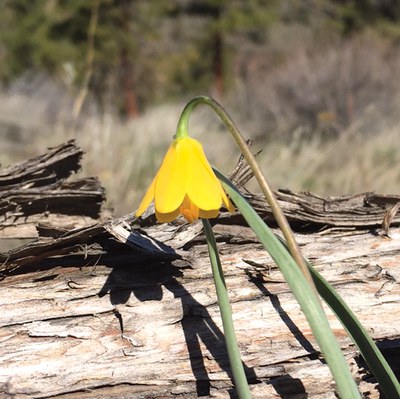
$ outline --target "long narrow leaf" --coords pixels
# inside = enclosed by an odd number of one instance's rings
[[[324,300],[336,315],[351,338],[360,351],[370,370],[374,375],[378,382],[380,387],[387,398],[400,399],[400,384],[386,360],[381,353],[374,342],[356,316],[337,292],[310,263],[306,261],[312,275],[314,282],[319,293]],[[270,230],[266,224],[265,226],[266,229]],[[231,187],[236,190],[234,186]]]
[[[314,268],[309,262],[307,262],[315,284],[320,295],[336,315],[346,330],[353,341],[360,351],[370,370],[373,373],[386,397],[392,399],[400,399],[400,384],[386,360],[381,353],[374,342],[356,316],[347,305],[337,292]]]
[[[342,399],[361,398],[357,387],[352,377],[348,366],[330,326],[324,311],[314,291],[309,284],[295,262],[281,242],[277,239],[273,233],[259,216],[227,178],[215,169],[214,170],[232,200],[236,205],[245,219],[257,236],[262,244],[276,262],[305,315],[336,382],[338,391]]]
[[[386,360],[370,336],[356,316],[339,294],[310,263],[306,260],[307,265],[310,271],[317,289],[321,296],[335,314],[349,335],[352,340],[359,350],[370,370],[374,375],[378,382],[380,387],[387,398],[394,399],[400,399],[400,384]],[[286,245],[282,239],[278,238],[287,249]]]

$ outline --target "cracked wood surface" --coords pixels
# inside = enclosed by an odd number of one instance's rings
[[[93,243],[97,240],[99,256],[96,261],[84,252],[60,253],[56,257],[25,263],[0,281],[0,390],[4,397],[29,398],[59,397],[64,398],[193,398],[201,396],[231,397],[232,387],[220,320],[204,238],[199,223],[191,224],[155,225],[146,223],[138,229],[131,229],[132,216],[108,223],[107,228],[93,227]],[[321,360],[316,343],[299,308],[278,271],[249,228],[224,216],[214,227],[230,293],[239,343],[254,398],[335,398],[334,385],[326,365]],[[352,233],[298,232],[296,236],[304,253],[343,296],[374,338],[378,341],[398,372],[400,348],[400,229],[392,228],[392,239],[363,229]],[[329,313],[333,328],[362,391],[367,398],[380,398],[379,393],[357,353],[334,316]],[[123,243],[129,238],[130,246]]]
[[[32,223],[40,239],[0,255],[0,398],[100,398],[189,398],[205,397],[228,398],[234,397],[214,287],[201,223],[156,224],[150,209],[140,223],[131,215],[105,222],[100,221],[72,230],[66,225]],[[344,198],[326,199],[309,194],[279,191],[277,197],[296,230],[296,237],[304,254],[338,290],[377,342],[398,376],[400,371],[400,233],[398,216],[392,214],[390,230],[383,232],[380,227],[385,216],[398,203],[399,197],[367,194]],[[278,270],[239,215],[222,213],[214,225],[233,309],[239,344],[254,398],[336,398],[334,384],[303,315]],[[381,398],[377,387],[354,347],[333,315],[328,311],[331,323],[364,398]],[[271,220],[269,209],[259,196],[246,195],[265,220]],[[97,198],[91,197],[90,203],[96,206]]]

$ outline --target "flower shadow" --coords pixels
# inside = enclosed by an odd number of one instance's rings
[[[283,308],[277,295],[270,293],[263,283],[263,277],[261,273],[246,270],[246,273],[249,279],[260,291],[263,294],[270,299],[272,305],[281,319],[285,324],[290,331],[298,342],[308,353],[310,357],[314,356],[318,356],[319,351],[313,347],[310,341],[306,338],[287,313]]]
[[[127,303],[132,293],[139,301],[158,300],[163,300],[163,287],[172,293],[174,297],[180,299],[183,311],[183,316],[180,322],[181,324],[189,356],[190,365],[194,376],[197,396],[210,396],[211,382],[204,360],[206,356],[202,351],[201,343],[205,346],[212,358],[222,370],[226,372],[232,381],[232,377],[223,333],[215,323],[205,306],[196,300],[180,281],[183,275],[182,268],[178,267],[170,260],[155,260],[144,265],[118,265],[114,266],[105,283],[99,292],[99,296],[109,295],[111,303],[115,305]],[[257,383],[257,377],[252,369],[244,365],[245,372],[249,383]],[[232,388],[229,393],[231,398],[237,398]],[[122,315],[117,315],[122,328],[123,326]]]

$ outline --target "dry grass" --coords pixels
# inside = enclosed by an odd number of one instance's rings
[[[295,140],[288,146],[276,144],[269,144],[261,161],[264,170],[275,187],[286,188],[293,190],[308,190],[321,195],[332,196],[346,195],[360,192],[373,191],[385,194],[400,194],[400,155],[399,140],[400,124],[380,131],[373,135],[367,135],[360,133],[357,129],[356,123],[342,134],[340,138],[323,141],[317,138],[309,140]]]
[[[157,169],[172,139],[180,113],[184,104],[163,105],[149,110],[141,117],[125,123],[111,114],[105,114],[101,118],[94,116],[85,116],[75,125],[65,118],[65,112],[62,108],[58,114],[52,114],[53,120],[49,120],[46,113],[46,98],[38,98],[34,95],[12,95],[3,93],[0,97],[3,106],[0,110],[0,136],[2,143],[2,151],[0,157],[1,166],[40,154],[50,147],[74,138],[86,153],[82,165],[83,175],[98,176],[106,189],[109,207],[114,208],[117,215],[133,210]],[[230,168],[234,167],[234,153],[228,135],[221,135],[217,128],[220,124],[215,116],[200,107],[191,120],[193,135],[204,140],[210,160],[216,164],[222,163]]]
[[[311,138],[296,133],[291,141],[285,142],[274,140],[263,143],[258,139],[253,150],[263,149],[259,159],[267,177],[275,188],[288,188],[294,190],[309,190],[322,195],[339,195],[367,191],[376,191],[382,193],[400,193],[400,149],[399,144],[400,121],[399,123],[370,135],[362,133],[359,123],[354,123],[337,138],[326,140],[318,136]],[[108,205],[114,208],[118,216],[135,208],[157,169],[173,135],[182,105],[177,105],[161,106],[149,111],[139,119],[126,124],[120,122],[111,116],[107,116],[101,120],[89,120],[76,131],[58,128],[53,131],[46,129],[30,132],[24,143],[13,145],[6,154],[3,150],[1,160],[2,164],[17,160],[43,152],[46,147],[54,145],[74,137],[86,152],[83,164],[83,175],[97,175],[107,190]],[[232,169],[239,154],[228,134],[208,109],[200,109],[194,116],[192,126],[193,136],[201,140],[211,161],[226,172]],[[255,189],[254,184],[249,187]]]
[[[324,54],[314,53],[299,49],[289,62],[276,68],[263,80],[263,67],[257,64],[247,80],[243,78],[235,93],[223,101],[245,136],[255,140],[254,149],[263,151],[259,159],[268,178],[275,188],[288,188],[294,190],[310,190],[318,194],[334,196],[367,191],[400,194],[400,112],[399,81],[393,79],[393,71],[400,70],[400,50],[389,57],[386,43],[358,40],[345,45],[331,48]],[[107,191],[108,203],[118,215],[134,210],[161,161],[174,133],[184,102],[157,106],[129,123],[123,123],[110,112],[100,117],[95,109],[86,109],[77,122],[70,119],[74,96],[61,84],[52,82],[46,77],[29,77],[20,81],[7,92],[0,93],[0,137],[2,145],[0,163],[4,165],[41,153],[48,147],[73,138],[86,150],[82,174],[99,176]],[[227,172],[234,166],[239,154],[226,131],[212,111],[206,108],[200,108],[195,111],[191,123],[192,135],[201,140],[212,163]],[[354,105],[349,103],[349,92]],[[378,51],[371,51],[373,45]]]

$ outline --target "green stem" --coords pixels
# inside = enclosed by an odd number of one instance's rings
[[[208,248],[218,300],[226,343],[232,373],[237,392],[240,399],[251,399],[251,394],[248,385],[241,359],[233,323],[231,308],[220,260],[214,235],[210,224],[207,219],[202,219],[207,241]]]
[[[262,172],[255,158],[246,142],[229,115],[219,103],[210,97],[204,96],[198,96],[189,101],[182,112],[177,129],[176,137],[178,138],[187,136],[188,133],[189,117],[194,108],[201,104],[205,104],[211,107],[217,114],[225,124],[236,142],[253,172],[267,201],[282,232],[289,249],[289,251],[315,293],[316,291],[313,279],[301,253],[300,249],[295,239],[289,224],[279,205],[269,184]]]
[[[195,99],[197,99],[201,98],[199,97],[195,97],[195,98],[188,102],[182,112],[179,119],[175,136],[177,139],[186,137],[188,136],[189,124],[189,122],[190,116],[195,107],[201,103]]]

